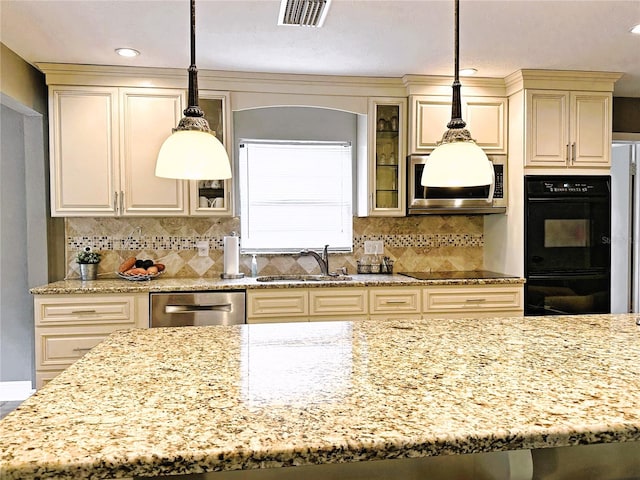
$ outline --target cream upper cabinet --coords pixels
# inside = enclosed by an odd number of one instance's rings
[[[118,88],[89,87],[68,87],[60,88],[50,87],[49,105],[50,117],[50,151],[51,207],[53,216],[82,216],[115,215],[118,207],[116,196],[119,189],[119,168],[120,158],[118,137],[118,106]]]
[[[232,216],[233,210],[232,179],[225,180],[202,180],[189,182],[189,214],[197,216]],[[216,138],[224,145],[230,160],[232,156],[231,140],[232,136],[231,127],[230,92],[206,91],[200,90],[199,103],[211,130],[215,133]]]
[[[368,216],[405,216],[406,196],[405,190],[406,176],[405,148],[406,136],[405,130],[406,99],[377,97],[369,99],[368,114],[368,149],[369,153],[368,164],[368,211]]]
[[[559,167],[563,168],[580,167],[609,167],[612,124],[612,94],[605,92],[593,92],[538,90],[526,90],[526,121],[525,140],[526,146],[525,167]]]
[[[155,177],[155,169],[156,161],[160,148],[180,120],[185,100],[184,92],[180,90],[135,88],[136,89],[120,89],[121,107],[121,131],[120,140],[121,144],[120,201],[120,214],[129,216],[136,215],[180,215],[186,213],[187,202],[185,181]]]
[[[159,178],[155,176],[155,163],[160,146],[180,120],[185,100],[185,92],[179,89],[122,88],[100,87],[57,86],[50,86],[51,198],[52,216],[183,215],[187,213],[187,192],[184,181]]]
[[[462,97],[462,116],[472,137],[488,154],[507,154],[507,98],[501,97]],[[447,129],[447,125],[451,118],[451,97],[437,96],[413,95],[410,100],[409,152],[415,154],[428,154],[434,149]]]

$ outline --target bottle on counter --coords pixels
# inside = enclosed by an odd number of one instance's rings
[[[251,266],[251,273],[252,277],[257,277],[258,273],[257,274],[258,270],[256,255],[254,254],[252,255]]]

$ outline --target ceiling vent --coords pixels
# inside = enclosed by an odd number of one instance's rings
[[[281,0],[280,10],[278,20],[278,25],[293,26],[321,27],[323,24],[332,0]]]

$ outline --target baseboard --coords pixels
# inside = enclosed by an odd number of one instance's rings
[[[35,392],[30,381],[7,381],[5,382],[0,382],[0,401],[23,401]]]

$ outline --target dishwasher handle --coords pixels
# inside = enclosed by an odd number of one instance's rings
[[[170,305],[166,305],[164,309],[165,313],[174,313],[178,314],[183,313],[190,313],[202,311],[213,311],[232,312],[232,303],[227,303],[225,304],[218,304],[206,305],[202,304]]]

